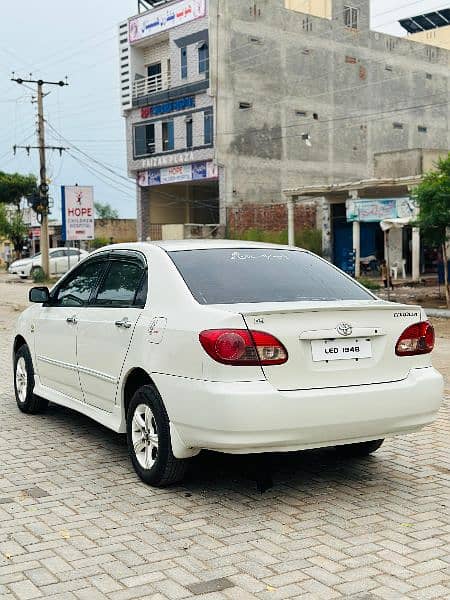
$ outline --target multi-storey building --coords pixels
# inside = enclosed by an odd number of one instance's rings
[[[127,125],[129,175],[137,181],[139,238],[161,236],[161,224],[218,223],[238,231],[254,226],[282,229],[286,224],[283,190],[306,185],[344,182],[374,177],[376,163],[393,169],[391,161],[378,158],[391,152],[447,150],[450,146],[449,113],[449,51],[370,30],[370,0],[177,0],[165,1],[139,0],[149,8],[120,25],[120,47],[122,106]],[[299,206],[296,220],[314,224],[315,212]],[[415,174],[407,155],[397,163],[402,175]]]
[[[120,49],[122,96],[122,106],[127,120],[128,166],[130,175],[137,180],[138,232],[140,238],[158,238],[162,235],[161,226],[169,224],[199,223],[218,224],[219,189],[217,165],[214,146],[214,98],[210,88],[209,29],[209,14],[206,0],[180,0],[176,2],[145,2],[152,9],[132,18],[120,25]]]

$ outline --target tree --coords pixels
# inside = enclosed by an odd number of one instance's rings
[[[104,204],[96,202],[95,201],[94,205],[96,217],[101,220],[118,219],[119,215],[117,210],[112,208],[110,204]]]
[[[417,189],[415,194],[420,210],[419,216],[415,225],[422,229],[424,236],[427,241],[440,247],[444,264],[445,282],[445,288],[447,307],[450,308],[450,294],[448,276],[448,258],[447,247],[448,233],[450,225],[450,153],[447,158],[438,160],[437,169],[426,174],[423,180]]]
[[[23,197],[31,195],[37,191],[37,181],[35,175],[23,175],[16,173],[11,174],[0,171],[0,203],[9,204],[14,204],[19,211],[21,201]]]
[[[16,254],[16,258],[19,258],[28,232],[28,226],[24,223],[22,213],[20,210],[8,209],[5,204],[0,204],[0,234],[12,242]]]

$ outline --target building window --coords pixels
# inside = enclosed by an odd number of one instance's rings
[[[148,92],[151,93],[156,91],[160,91],[162,88],[162,71],[161,62],[147,66],[148,88]]]
[[[162,151],[170,151],[174,149],[174,123],[171,119],[170,121],[166,121],[162,123]]]
[[[192,148],[193,146],[193,122],[192,118],[187,118],[186,123],[186,147],[188,148]]]
[[[426,133],[427,131],[427,127],[425,126],[418,126],[418,131],[421,133]]]
[[[239,102],[239,109],[243,110],[247,110],[252,108],[253,104],[250,102],[243,101]]]
[[[199,46],[198,51],[199,73],[209,73],[209,51],[208,44],[205,42]]]
[[[181,79],[187,79],[188,75],[188,70],[187,53],[187,49],[188,48],[185,47],[181,48]]]
[[[154,124],[149,124],[145,125],[139,125],[135,127],[134,132],[134,153],[136,157],[146,156],[155,153],[155,128]]]
[[[394,122],[393,124],[393,128],[396,129],[403,129],[403,124],[399,122]]]
[[[209,112],[210,113],[204,113],[204,145],[208,145],[213,143],[213,114]]]
[[[349,6],[344,6],[344,23],[346,27],[353,29],[358,29],[359,21],[359,9]]]

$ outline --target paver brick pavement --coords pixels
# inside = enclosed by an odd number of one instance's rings
[[[25,303],[28,284],[8,284],[0,277],[0,486],[0,596],[1,600],[37,598],[72,600],[179,599],[197,597],[208,600],[302,598],[308,599],[349,598],[356,600],[450,598],[450,527],[449,374],[450,332],[439,334],[435,362],[447,372],[447,400],[436,423],[419,433],[390,440],[372,457],[343,463],[330,450],[268,456],[266,460],[276,485],[261,496],[256,490],[253,459],[207,454],[196,459],[193,471],[183,485],[161,491],[142,485],[131,469],[124,439],[82,416],[52,404],[44,416],[23,416],[15,406],[11,381],[10,348],[12,329],[18,308]]]

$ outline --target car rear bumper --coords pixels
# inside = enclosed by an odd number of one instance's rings
[[[281,392],[275,389],[266,381],[235,383],[207,382],[159,375],[156,382],[169,412],[173,434],[184,448],[211,449],[231,453],[243,453],[297,450],[364,441],[417,430],[433,422],[442,403],[443,391],[443,378],[433,367],[411,370],[407,378],[397,382],[335,388]]]

